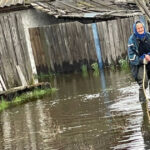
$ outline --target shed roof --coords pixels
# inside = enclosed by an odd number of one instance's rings
[[[75,17],[94,18],[102,18],[120,16],[132,16],[141,14],[139,10],[136,6],[134,2],[131,0],[54,0],[56,1],[36,2],[30,4],[36,9],[47,13],[56,17],[71,17],[75,18]]]
[[[137,15],[141,14],[139,10],[136,6],[134,2],[134,0],[0,0],[0,9],[6,8],[11,8],[11,6],[15,6],[20,4],[22,5],[27,4],[38,10],[42,11],[50,15],[52,15],[59,18],[59,17],[63,17],[82,18],[80,17],[87,18],[103,18],[119,16],[130,16]]]

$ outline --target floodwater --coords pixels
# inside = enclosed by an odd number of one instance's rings
[[[63,75],[55,77],[52,83],[53,87],[59,88],[57,92],[51,96],[14,107],[6,110],[0,113],[0,150],[110,150],[139,150],[150,149],[150,123],[148,119],[148,115],[146,112],[146,106],[142,105],[138,100],[138,86],[131,77],[131,74],[120,71],[112,72],[114,71],[106,71],[98,75],[91,73],[85,75],[78,73],[67,75]]]

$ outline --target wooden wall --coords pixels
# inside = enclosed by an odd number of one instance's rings
[[[35,61],[37,68],[38,73],[41,72],[63,72],[70,71],[70,67],[74,70],[81,67],[82,64],[86,64],[90,66],[92,62],[97,62],[97,59],[92,30],[92,24],[82,24],[78,22],[73,22],[71,23],[64,23],[37,28],[30,28],[29,30]],[[118,63],[118,60],[127,56],[127,44],[129,36],[132,34],[132,28],[134,21],[139,17],[131,17],[129,18],[119,19],[107,21],[99,22],[96,23],[97,25],[101,48],[102,58],[104,65],[109,65]]]
[[[127,54],[127,47],[128,39],[132,33],[133,26],[134,20],[133,16],[132,18],[119,19],[115,20],[108,21],[102,22],[97,23],[98,30],[101,46],[102,55],[102,59],[105,65],[115,64],[118,63],[118,60],[125,57]]]
[[[31,78],[32,74],[31,67],[28,54],[24,31],[22,23],[22,19],[20,15],[18,13],[14,14],[15,13],[11,13],[6,15],[0,16],[0,74],[2,77],[7,88],[15,87],[16,86],[20,86],[21,84],[16,67],[18,65],[19,65],[25,78],[28,81],[28,83]]]

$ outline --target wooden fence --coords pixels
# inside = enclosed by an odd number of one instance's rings
[[[22,73],[27,81],[29,82],[29,79],[30,81],[32,75],[31,66],[29,59],[26,42],[25,37],[24,28],[23,30],[22,20],[21,16],[17,13],[16,14],[12,13],[13,14],[10,13],[6,15],[0,17],[0,74],[2,77],[7,88],[9,88],[21,85],[21,81],[20,81],[18,69],[21,70]]]
[[[38,73],[41,72],[63,72],[70,71],[71,67],[73,69],[80,68],[82,64],[87,64],[89,67],[93,62],[97,62],[97,58],[93,35],[92,26],[91,24],[82,24],[78,22],[73,22],[71,23],[64,23],[37,28],[30,28],[29,30],[35,61],[37,68]],[[120,19],[100,22],[96,23],[98,31],[103,63],[105,65],[116,64],[120,58],[127,56],[127,45],[128,39],[132,31],[133,22],[139,18],[137,17],[129,17],[131,18]]]
[[[43,72],[52,71],[66,71],[70,69],[75,66],[75,65],[79,67],[78,64],[85,61],[89,63],[91,59],[91,61],[97,61],[94,43],[93,42],[92,30],[91,25],[84,25],[77,22],[72,22],[74,23],[63,23],[58,25],[46,26],[48,27],[33,28],[29,30],[30,33],[33,52],[38,72],[45,71]]]

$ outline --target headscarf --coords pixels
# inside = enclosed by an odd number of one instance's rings
[[[136,21],[133,26],[133,31],[136,37],[140,39],[143,39],[145,37],[146,33],[146,31],[144,23],[140,21]],[[139,22],[140,23],[142,24],[144,29],[144,33],[143,34],[139,34],[137,31],[136,26]]]

